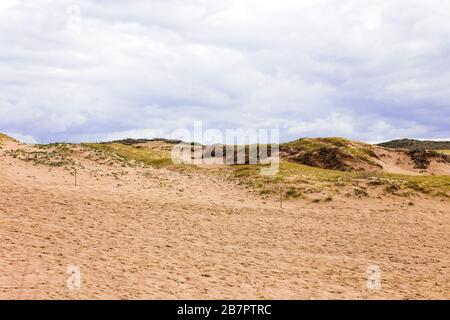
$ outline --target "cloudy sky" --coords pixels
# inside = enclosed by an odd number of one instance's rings
[[[450,0],[282,0],[73,0],[0,0],[0,130],[28,142],[71,141],[94,141],[128,137],[170,136],[174,129],[193,127],[193,120],[203,120],[205,128],[279,128],[282,141],[307,136],[342,136],[371,142],[403,137],[445,139],[450,137]]]

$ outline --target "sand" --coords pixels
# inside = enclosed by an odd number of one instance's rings
[[[338,199],[328,203],[313,203],[301,200],[285,202],[282,209],[276,199],[265,200],[232,183],[199,172],[185,173],[149,168],[122,168],[85,162],[86,169],[78,171],[78,186],[74,187],[74,178],[66,170],[28,163],[2,154],[0,149],[0,299],[382,299],[450,299],[450,204],[437,199],[414,199],[414,205],[408,205],[409,199],[398,198]],[[367,267],[377,265],[381,272],[381,289],[367,289]],[[67,268],[71,265],[79,267],[81,274],[81,288],[67,288]]]
[[[372,149],[379,158],[379,159],[374,161],[381,166],[383,172],[396,174],[413,175],[450,175],[450,164],[445,162],[439,162],[434,158],[430,158],[430,163],[427,169],[422,169],[416,168],[414,163],[410,157],[406,154],[404,150],[400,150],[388,149],[376,146],[372,146]]]

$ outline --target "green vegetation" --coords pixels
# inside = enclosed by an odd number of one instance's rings
[[[340,148],[348,153],[358,157],[362,157],[373,156],[373,152],[370,146],[361,142],[357,142],[347,139],[339,137],[333,137],[329,138],[304,138],[283,144],[282,146],[294,147],[308,152],[317,150],[323,147],[336,147]]]
[[[232,179],[238,180],[239,184],[247,185],[249,187],[258,190],[260,194],[278,194],[281,190],[286,198],[296,198],[303,197],[304,194],[315,193],[320,193],[328,189],[332,189],[341,184],[347,184],[351,182],[351,173],[333,170],[329,170],[311,167],[304,165],[282,161],[280,164],[280,171],[274,176],[264,176],[259,173],[263,165],[251,165],[229,166],[219,169],[223,172],[231,172]]]
[[[414,176],[376,172],[347,172],[317,168],[290,162],[282,161],[280,164],[280,169],[277,175],[268,177],[260,175],[261,165],[244,165],[227,167],[232,173],[232,177],[240,183],[259,190],[261,194],[278,194],[282,189],[287,198],[298,198],[305,194],[324,193],[332,194],[339,193],[345,188],[349,188],[354,195],[358,197],[368,197],[372,188],[382,188],[383,192],[400,196],[407,196],[415,194],[427,194],[447,197],[450,193],[450,176]]]
[[[406,188],[413,191],[420,192],[428,194],[446,193],[450,193],[450,176],[427,176],[429,175],[414,176],[394,174],[384,174],[384,175],[388,181],[398,182],[400,188]]]
[[[0,133],[0,140],[7,140],[12,139],[10,137],[4,134]]]
[[[18,143],[18,141],[9,136],[5,134],[0,133],[0,148],[2,144],[2,141],[13,141]]]
[[[45,165],[53,167],[63,167],[69,170],[73,170],[77,165],[71,156],[72,150],[69,144],[61,143],[53,143],[55,144],[43,145],[35,145],[40,151],[33,151],[22,149],[11,150],[6,152],[6,153],[14,158],[17,158],[24,161],[33,163],[35,165]]]
[[[409,139],[398,139],[400,140],[395,140],[387,142],[382,143],[378,144],[383,147],[395,149],[415,149],[420,148],[418,149],[437,150],[450,150],[450,141],[425,141]]]
[[[182,142],[181,140],[175,139],[158,138],[148,139],[137,139],[127,138],[125,139],[112,141],[110,142],[106,142],[106,144],[118,143],[128,145],[132,145],[141,143],[154,142],[164,142],[170,144],[177,144]]]
[[[280,145],[280,149],[285,158],[297,163],[315,167],[345,171],[351,171],[359,167],[368,167],[376,168],[380,165],[375,161],[378,157],[372,149],[372,146],[361,142],[352,141],[344,138],[333,137],[331,138],[304,138],[300,139]]]
[[[151,150],[144,148],[139,148],[129,145],[118,143],[102,143],[100,144],[83,144],[82,146],[98,151],[98,155],[107,155],[111,156],[115,159],[121,161],[125,165],[133,165],[133,162],[140,162],[144,164],[156,167],[160,167],[173,165],[171,158],[170,152],[162,150]]]
[[[450,155],[450,150],[437,150],[437,152],[443,154]]]
[[[302,177],[308,181],[311,181],[308,179],[313,179],[313,181],[328,182],[335,182],[345,180],[349,180],[352,175],[350,172],[346,172],[335,170],[331,170],[313,167],[295,163],[282,161],[280,164],[280,171],[277,176],[282,179],[288,179],[294,177]]]

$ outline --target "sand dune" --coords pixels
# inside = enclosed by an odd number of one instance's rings
[[[7,155],[4,151],[18,148],[17,144],[8,141],[0,152],[0,281],[0,298],[65,299],[93,298],[134,299],[161,299],[165,298],[202,299],[234,298],[243,299],[340,299],[395,298],[408,299],[427,298],[450,299],[450,209],[448,201],[425,197],[411,205],[410,200],[400,198],[340,199],[327,203],[313,203],[302,200],[289,201],[281,208],[276,198],[263,199],[234,183],[200,171],[186,173],[140,166],[133,168],[91,161],[81,148],[78,154],[77,187],[72,174],[63,168],[32,164]],[[366,287],[368,265],[378,265],[381,271],[381,288],[374,290]],[[68,265],[79,266],[81,273],[81,289],[70,289],[66,286]]]

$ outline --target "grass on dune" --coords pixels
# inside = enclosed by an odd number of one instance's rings
[[[15,150],[11,150],[7,151],[7,154],[13,157],[24,161],[33,163],[35,165],[45,165],[53,167],[62,167],[70,170],[76,168],[76,161],[73,160],[72,155],[72,150],[70,144],[62,143],[55,143],[51,144],[43,145],[39,144],[34,146],[39,150],[28,150],[21,148]]]
[[[264,176],[260,174],[261,165],[251,165],[233,166],[229,167],[232,172],[233,177],[239,181],[239,184],[243,184],[258,189],[260,194],[278,194],[280,189],[284,190],[286,196],[295,198],[304,193],[318,193],[337,186],[337,185],[350,183],[352,177],[352,173],[318,168],[308,166],[300,164],[282,161],[279,168],[279,172],[273,176]]]
[[[382,186],[385,192],[400,195],[406,195],[418,193],[443,196],[450,194],[450,176],[414,176],[376,172],[347,172],[317,168],[291,162],[281,161],[278,175],[266,177],[260,174],[261,165],[250,165],[236,166],[232,167],[234,177],[238,179],[242,183],[259,189],[261,194],[278,193],[281,187],[285,191],[287,196],[292,196],[296,197],[303,193],[332,193],[339,192],[339,188],[366,185],[368,188]]]
[[[303,178],[308,181],[332,182],[341,181],[349,181],[354,177],[354,173],[334,170],[328,170],[285,161],[281,161],[278,173],[274,176],[265,177],[260,175],[261,165],[251,165],[233,166],[235,175],[236,177],[249,178],[256,178],[259,176],[263,179],[268,181],[283,182],[281,181],[291,180],[296,178],[301,179]]]
[[[0,140],[3,140],[10,139],[10,137],[4,134],[0,133]]]
[[[364,160],[368,160],[370,156],[374,156],[373,152],[370,146],[364,143],[360,142],[351,141],[351,140],[339,137],[333,137],[329,138],[303,138],[284,144],[286,146],[297,148],[303,150],[307,152],[317,150],[323,147],[337,147],[354,156]]]
[[[279,178],[287,178],[295,176],[303,176],[309,178],[313,178],[319,181],[331,181],[331,182],[344,179],[347,180],[351,178],[352,174],[351,172],[347,172],[335,170],[331,170],[314,167],[309,166],[290,162],[286,162],[282,161],[280,164],[280,170],[278,174]]]
[[[171,158],[170,152],[162,150],[151,150],[143,148],[139,148],[129,145],[118,143],[107,143],[97,144],[92,143],[88,144],[83,144],[83,146],[111,155],[115,154],[119,156],[121,160],[125,162],[132,160],[143,163],[150,166],[159,167],[169,166],[173,164]]]
[[[429,194],[435,193],[436,194],[446,193],[450,193],[450,176],[432,176],[426,175],[418,176],[414,176],[395,174],[391,174],[387,173],[383,175],[389,179],[393,181],[397,181],[403,183],[404,186],[413,190]]]
[[[17,143],[20,142],[15,139],[5,134],[1,133],[0,134],[0,146],[2,143],[2,141],[13,141]]]

